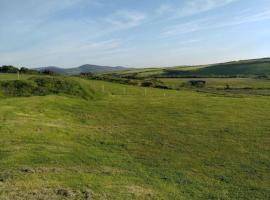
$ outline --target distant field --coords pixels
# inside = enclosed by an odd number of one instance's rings
[[[173,88],[178,88],[183,86],[183,83],[186,83],[191,80],[202,80],[206,81],[206,87],[211,88],[224,88],[228,85],[232,88],[250,88],[254,89],[263,88],[270,89],[270,80],[263,79],[245,78],[162,78],[161,81],[165,83],[169,86]]]
[[[17,74],[1,74],[0,72],[0,81],[3,80],[17,80],[18,78]],[[35,75],[22,74],[18,77],[21,79],[27,79],[33,76],[37,76]]]
[[[88,100],[79,97],[63,95],[55,95],[28,97],[0,97],[0,199],[33,199],[155,199],[251,199],[269,199],[270,190],[269,186],[270,146],[270,97],[266,96],[246,95],[231,97],[206,93],[200,93],[190,90],[166,90],[125,85],[101,81],[85,80],[78,78],[71,78],[93,93],[95,98]],[[248,84],[255,87],[269,87],[263,82],[254,83],[252,79],[206,79],[212,87],[221,87],[228,82],[236,87]],[[0,75],[0,80],[16,79],[16,75]],[[187,80],[166,79],[167,84],[177,84]]]

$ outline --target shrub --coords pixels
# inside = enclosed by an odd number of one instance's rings
[[[196,87],[205,87],[206,81],[202,80],[190,80],[189,83],[191,86]]]
[[[15,81],[10,81],[2,82],[1,85],[2,90],[4,95],[9,96],[32,96],[32,95],[34,92],[36,87],[35,83],[34,83],[30,81],[18,80],[13,80]]]
[[[142,83],[141,81],[141,86],[144,87],[152,87],[153,86],[153,82],[149,81],[143,81]]]
[[[68,79],[63,78],[45,77],[33,77],[28,80],[20,80],[6,81],[1,83],[1,88],[3,92],[4,95],[9,96],[40,96],[52,94],[66,94],[75,96],[79,96],[85,98],[91,98],[91,96],[90,92],[85,89],[76,81],[75,81]]]
[[[51,77],[33,77],[29,79],[36,83],[37,86],[36,93],[38,95],[57,94],[62,93],[76,96],[80,96],[84,97],[88,96],[88,94],[86,90],[82,88],[82,86],[76,81],[70,80],[70,79]]]

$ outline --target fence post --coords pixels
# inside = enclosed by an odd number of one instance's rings
[[[105,93],[105,87],[103,83],[102,88],[102,93]]]

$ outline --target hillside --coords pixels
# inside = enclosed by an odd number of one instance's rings
[[[269,171],[270,159],[269,155],[270,105],[270,98],[266,96],[247,95],[237,96],[228,96],[207,94],[186,90],[180,91],[138,87],[107,82],[69,77],[62,80],[75,82],[80,85],[94,97],[87,99],[67,93],[52,93],[42,96],[17,97],[7,96],[1,90],[0,99],[0,199],[33,199],[135,199],[225,199],[269,199]],[[15,74],[0,74],[0,82],[11,82],[18,78]],[[31,76],[25,75],[21,77],[21,81],[27,81],[36,80]],[[62,78],[58,75],[57,80]]]
[[[103,66],[86,64],[81,66],[73,68],[68,68],[52,67],[48,67],[36,68],[36,70],[41,71],[49,70],[54,72],[56,73],[68,75],[77,75],[81,73],[103,73],[107,72],[118,71],[126,69],[126,68],[118,66],[116,67]]]
[[[212,64],[208,65],[188,66],[183,66],[160,68],[145,68],[141,69],[137,68],[127,68],[118,66],[116,67],[110,67],[106,66],[92,65],[88,64],[73,68],[47,67],[40,68],[36,68],[36,70],[41,71],[48,70],[52,71],[56,73],[68,75],[77,75],[81,73],[109,74],[119,77],[138,78],[157,78],[190,77],[217,77],[248,76],[253,76],[270,75],[270,58],[263,58],[261,59],[255,59],[235,61],[223,63]]]
[[[113,73],[112,75],[120,77],[140,78],[161,77],[165,78],[180,77],[216,77],[247,76],[251,76],[270,75],[270,58],[261,58],[263,59],[258,59],[244,60],[231,62],[214,64],[210,65],[188,66],[183,66],[163,68],[150,68],[125,70],[123,71]]]
[[[183,70],[175,68],[173,69],[166,69],[162,75],[160,76],[211,76],[242,76],[263,75],[270,75],[270,59],[266,58],[264,59],[248,60],[232,62],[217,64],[209,65],[204,67],[196,68],[189,70]]]

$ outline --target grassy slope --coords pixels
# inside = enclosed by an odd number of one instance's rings
[[[225,64],[221,64],[213,65],[206,67],[188,71],[180,71],[176,72],[176,74],[181,75],[191,75],[212,76],[224,76],[245,75],[258,75],[265,74],[269,75],[270,73],[270,62],[264,62],[260,63],[241,63]]]
[[[190,66],[182,66],[166,68],[157,68],[139,69],[135,69],[117,72],[114,73],[123,76],[132,75],[137,78],[144,77],[170,77],[193,76],[203,76],[207,77],[220,76],[239,76],[239,75],[243,76],[262,75],[262,74],[266,75],[270,75],[270,59],[258,59],[254,60],[243,60],[243,61],[223,63],[210,65]]]
[[[164,90],[154,89],[147,89],[146,94],[143,88],[127,86],[97,81],[78,80],[83,84],[96,91],[96,99],[89,101],[78,98],[59,96],[31,97],[27,98],[0,98],[0,199],[35,199],[39,197],[45,199],[60,199],[64,197],[56,194],[58,189],[69,191],[70,199],[82,199],[88,191],[94,199],[269,199],[269,161],[270,104],[269,97],[251,96],[244,96],[240,98],[217,96],[197,93],[190,91],[167,91],[164,97]],[[104,85],[105,93],[101,92]]]

